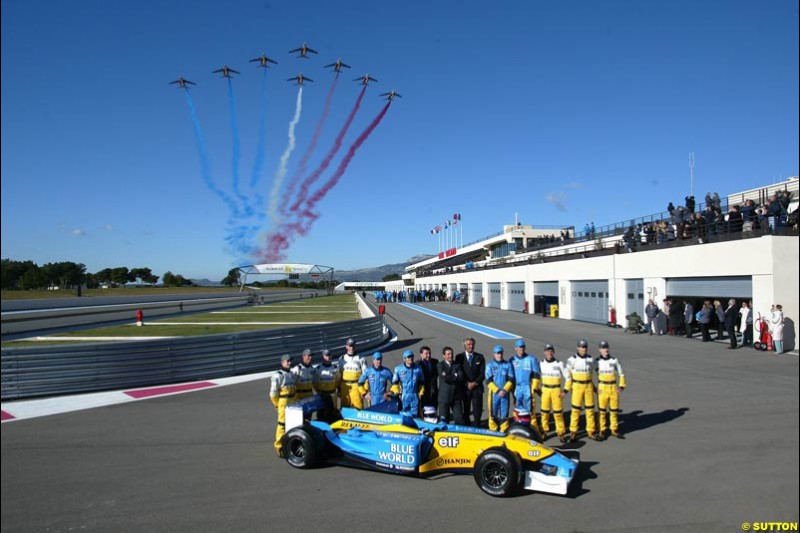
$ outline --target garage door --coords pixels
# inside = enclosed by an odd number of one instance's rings
[[[471,283],[470,286],[470,298],[469,303],[472,305],[480,305],[482,296],[482,283]]]
[[[582,321],[600,323],[607,323],[608,303],[608,280],[598,280],[596,281],[578,281],[572,283],[572,301],[573,319]]]
[[[634,279],[632,280],[625,280],[626,286],[626,297],[627,303],[625,311],[626,315],[636,311],[640,316],[644,316],[644,307],[646,302],[644,300],[644,288],[643,279]]]
[[[558,281],[545,281],[541,282],[533,282],[534,292],[533,314],[542,314],[549,315],[549,309],[550,305],[557,304],[559,303],[559,286]]]
[[[506,282],[505,287],[505,300],[503,309],[514,311],[523,312],[525,305],[525,297],[524,282]]]
[[[667,295],[672,296],[692,296],[700,298],[716,298],[720,297],[745,298],[752,299],[752,276],[732,276],[730,277],[712,277],[678,278],[667,279],[666,285]]]
[[[487,283],[487,294],[484,295],[484,303],[485,307],[500,308],[501,304],[500,283],[498,282],[496,283]]]

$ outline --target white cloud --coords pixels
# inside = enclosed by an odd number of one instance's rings
[[[69,230],[69,233],[76,236],[81,237],[87,236],[85,230],[78,228],[75,229]]]
[[[546,201],[550,203],[554,206],[560,211],[564,212],[568,210],[567,209],[565,203],[566,199],[566,195],[563,191],[553,192],[548,193],[545,197]]]
[[[105,230],[109,232],[113,231],[113,226],[110,224],[106,224],[104,227]]]

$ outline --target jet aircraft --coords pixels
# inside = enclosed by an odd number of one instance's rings
[[[366,74],[363,76],[355,79],[352,81],[361,81],[361,84],[366,85],[368,85],[370,81],[377,82],[379,81],[368,74]]]
[[[309,59],[308,53],[318,54],[318,52],[308,47],[305,41],[302,46],[298,48],[289,51],[289,53],[299,52],[300,55],[296,58],[304,58]]]
[[[290,78],[286,81],[291,81],[295,80],[297,85],[302,86],[304,82],[313,82],[313,80],[305,76],[301,73],[297,76],[292,78]]]
[[[211,73],[222,73],[222,77],[232,78],[231,74],[239,74],[241,73],[231,68],[226,65],[223,66],[223,67],[217,70],[215,70]]]
[[[197,84],[189,80],[184,79],[183,77],[179,77],[178,79],[169,83],[170,84],[178,84],[179,88],[187,88],[187,84],[193,85]]]
[[[387,100],[391,102],[392,101],[394,97],[402,98],[402,96],[394,90],[391,91],[386,93],[384,93],[379,96],[385,96]]]
[[[352,68],[348,65],[343,63],[341,58],[339,58],[336,62],[328,65],[324,66],[324,68],[329,68],[333,67],[334,70],[337,74],[340,73],[342,68]]]
[[[258,62],[260,67],[269,68],[269,63],[277,64],[277,61],[272,60],[262,53],[260,57],[249,60],[249,62]]]

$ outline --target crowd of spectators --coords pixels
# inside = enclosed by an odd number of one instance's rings
[[[662,244],[670,241],[695,239],[699,243],[705,243],[715,236],[755,232],[766,233],[776,233],[782,228],[787,227],[797,229],[798,220],[797,209],[789,214],[789,207],[793,194],[785,190],[771,195],[763,205],[759,205],[752,199],[745,200],[742,204],[731,205],[723,204],[716,192],[706,194],[704,208],[700,211],[695,211],[696,203],[693,196],[686,196],[684,205],[675,207],[671,201],[667,207],[668,216],[661,220],[645,224],[630,225],[623,234],[622,244],[630,252],[641,246],[652,244]]]

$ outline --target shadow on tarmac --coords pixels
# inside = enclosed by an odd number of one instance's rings
[[[682,407],[678,409],[668,409],[660,412],[648,413],[638,410],[627,413],[620,414],[620,429],[621,433],[626,434],[646,429],[661,424],[670,422],[682,416],[689,411],[689,407]]]

